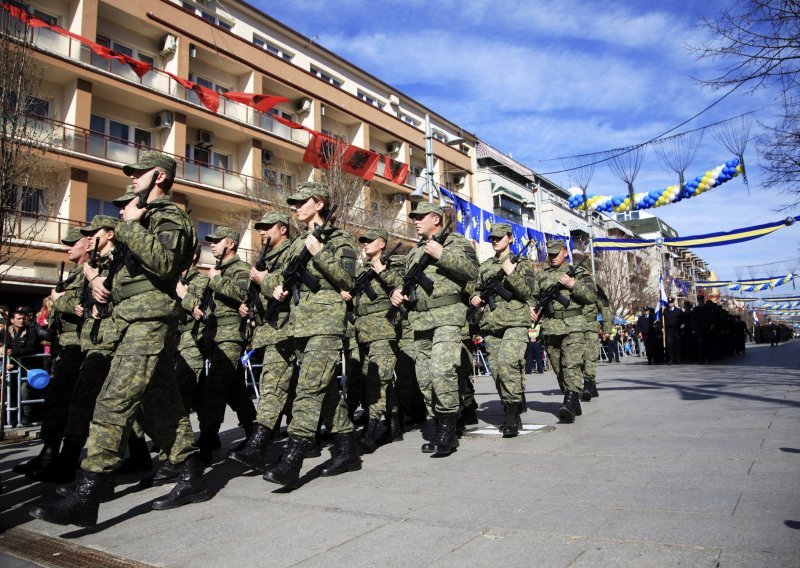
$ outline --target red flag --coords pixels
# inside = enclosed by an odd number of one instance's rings
[[[220,103],[219,98],[219,94],[213,90],[202,86],[186,79],[184,79],[169,72],[163,71],[165,73],[185,88],[195,92],[204,106],[213,112],[217,112]]]
[[[352,145],[347,147],[342,157],[342,171],[350,173],[368,181],[374,178],[376,172],[379,154]]]
[[[384,156],[385,167],[383,176],[389,179],[394,183],[402,185],[406,182],[409,171],[409,165],[392,159],[388,156]]]
[[[269,115],[274,119],[283,124],[291,128],[296,129],[304,129],[312,133],[314,132],[307,128],[302,125],[289,120],[277,115]]]
[[[90,41],[85,38],[80,38],[92,51],[101,56],[110,59],[116,60],[130,66],[136,75],[140,78],[152,69],[151,65],[96,43]]]
[[[329,169],[331,166],[341,154],[341,143],[330,137],[314,131],[309,131],[311,135],[310,140],[303,157],[303,161],[321,169]]]
[[[52,28],[52,26],[39,18],[28,13],[25,9],[4,2],[3,6],[10,14],[18,19],[22,22],[32,27],[47,28]]]
[[[290,100],[285,97],[260,94],[254,94],[239,92],[227,92],[220,95],[224,97],[250,106],[261,112],[266,113],[276,105],[283,102],[287,102]]]

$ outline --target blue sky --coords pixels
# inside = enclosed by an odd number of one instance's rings
[[[651,2],[496,0],[444,0],[364,1],[275,0],[254,2],[260,9],[403,92],[539,173],[562,170],[562,162],[549,159],[639,144],[671,128],[704,109],[723,94],[700,86],[694,79],[718,75],[719,62],[699,61],[686,47],[713,40],[700,25],[699,15],[712,17],[732,2],[714,0]],[[789,198],[761,188],[756,143],[751,140],[745,154],[750,184],[749,192],[739,177],[694,199],[652,210],[683,235],[729,230],[769,222],[800,213],[798,209],[779,211]],[[798,268],[800,224],[749,243],[696,250],[724,278],[772,275]],[[677,132],[756,110],[758,120],[770,121],[776,92],[762,91],[753,95],[737,92]],[[637,192],[656,190],[676,183],[676,175],[664,167],[650,148],[635,184]],[[688,180],[734,157],[707,132],[686,176]],[[603,164],[597,166],[588,192],[618,195],[627,191]],[[546,176],[565,187],[573,186],[566,172]],[[746,268],[779,261],[788,261],[760,268]]]

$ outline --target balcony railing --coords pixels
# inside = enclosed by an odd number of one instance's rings
[[[129,66],[118,61],[105,58],[98,55],[81,42],[46,29],[36,29],[34,44],[40,50],[53,53],[91,66],[130,82],[139,84],[152,90],[165,94],[202,106],[195,92],[185,88],[169,76],[159,72],[150,72],[139,78]],[[300,129],[292,129],[274,120],[272,116],[240,103],[221,97],[218,113],[232,119],[302,145],[307,145],[309,140],[308,132]]]
[[[66,237],[71,227],[82,226],[86,223],[64,218],[31,213],[19,212],[14,220],[13,231],[10,236],[12,244],[23,246],[34,243],[61,244],[61,239]]]

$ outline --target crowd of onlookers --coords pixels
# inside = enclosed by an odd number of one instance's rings
[[[53,300],[48,297],[43,300],[42,305],[38,312],[28,306],[18,306],[9,310],[8,306],[0,305],[0,358],[10,379],[7,384],[3,399],[11,406],[16,406],[17,396],[17,376],[20,369],[42,368],[48,371],[51,362],[50,353],[50,342],[48,338],[48,327]],[[41,405],[22,405],[22,411],[17,421],[22,426],[33,425],[40,420]],[[23,383],[20,391],[22,400],[37,400],[43,397],[44,391]],[[6,420],[5,411],[2,416],[2,420]]]

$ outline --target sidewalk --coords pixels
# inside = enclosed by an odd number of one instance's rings
[[[800,557],[800,340],[774,347],[748,345],[748,352],[715,365],[649,366],[638,357],[599,366],[600,398],[583,404],[583,416],[573,425],[558,424],[556,415],[561,399],[553,373],[528,375],[526,424],[549,426],[507,441],[495,435],[465,435],[456,454],[440,460],[419,452],[422,439],[418,430],[364,458],[364,470],[332,478],[318,478],[319,466],[330,455],[304,463],[304,486],[287,493],[221,458],[208,471],[208,484],[218,494],[209,502],[162,512],[150,511],[150,501],[164,493],[164,487],[138,491],[133,478],[122,478],[114,501],[102,505],[97,528],[58,527],[27,517],[30,506],[54,495],[52,486],[31,485],[9,470],[13,465],[34,455],[38,447],[29,443],[0,446],[0,468],[6,492],[0,498],[0,530],[20,528],[147,564],[163,566],[525,566],[798,566]],[[481,428],[503,421],[491,378],[478,378]],[[240,433],[230,416],[230,434],[222,442],[229,448]],[[16,529],[0,536],[0,564],[5,536],[25,537]]]

